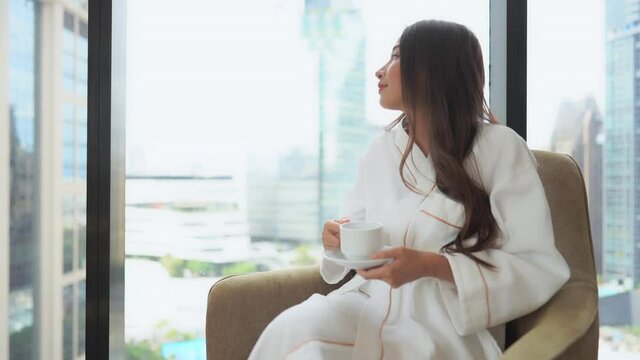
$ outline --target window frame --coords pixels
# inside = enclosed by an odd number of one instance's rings
[[[86,332],[85,347],[87,359],[124,358],[124,192],[125,170],[125,134],[124,127],[125,101],[126,0],[89,0],[88,48],[87,151],[87,190],[86,297]]]
[[[89,0],[88,91],[87,222],[86,267],[86,359],[124,358],[124,193],[125,171],[125,98],[126,2],[122,0]],[[513,129],[526,140],[527,4],[527,0],[490,0],[490,64],[489,85],[491,97],[490,106],[502,122]]]

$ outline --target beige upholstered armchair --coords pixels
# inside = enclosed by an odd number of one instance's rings
[[[583,179],[579,168],[573,159],[566,155],[540,151],[533,151],[539,163],[539,171],[551,209],[556,243],[571,268],[571,278],[549,302],[536,311],[507,324],[505,359],[596,359],[598,347],[598,304],[597,287],[586,195]],[[206,321],[206,343],[208,359],[246,359],[261,332],[276,315],[287,308],[303,301],[314,293],[326,294],[340,285],[328,285],[321,279],[317,266],[228,277],[213,285],[209,294]]]

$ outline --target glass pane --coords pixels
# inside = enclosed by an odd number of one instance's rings
[[[74,157],[75,153],[74,149],[75,139],[75,111],[73,104],[67,103],[64,104],[63,119],[63,176],[65,180],[72,180],[74,176],[74,165],[75,161]]]
[[[33,44],[36,34],[36,16],[33,2],[12,0],[8,4],[10,14],[8,18],[9,32],[8,37],[15,40],[9,43],[8,65],[9,113],[11,133],[9,139],[3,135],[3,141],[11,141],[10,169],[2,169],[4,175],[9,171],[10,181],[10,224],[9,233],[10,239],[9,290],[9,352],[11,359],[31,359],[36,355],[37,347],[32,346],[38,342],[36,311],[36,297],[38,283],[37,260],[38,244],[34,230],[38,217],[35,199],[37,176],[35,145],[35,86],[36,52]]]
[[[75,28],[75,20],[73,14],[70,13],[66,11],[64,13],[64,29],[69,31],[73,33]]]
[[[88,17],[86,2],[56,2],[56,6],[47,6],[33,0],[0,0],[0,21],[8,31],[0,33],[0,44],[8,44],[8,50],[0,53],[0,74],[7,74],[6,91],[0,91],[0,109],[9,104],[8,113],[0,114],[0,124],[8,118],[10,132],[0,131],[0,142],[10,145],[9,166],[0,165],[0,177],[10,179],[10,189],[0,189],[0,202],[10,210],[9,226],[0,220],[0,230],[9,236],[9,264],[0,263],[0,274],[9,274],[9,288],[0,287],[0,307],[8,303],[9,322],[0,321],[0,336],[9,336],[8,360],[84,359],[85,316],[86,180],[87,123],[86,118],[86,92],[76,93],[76,89],[86,86],[86,70],[77,70],[87,59],[86,24]],[[5,349],[0,348],[0,358],[5,359]]]
[[[75,34],[76,42],[76,81],[77,85],[76,89],[79,95],[86,96],[87,94],[87,82],[88,60],[88,51],[87,24],[84,22],[79,22],[79,32]]]
[[[640,132],[640,50],[639,0],[574,0],[562,1],[542,0],[528,2],[529,11],[528,48],[528,142],[531,147],[567,153],[574,157],[582,170],[587,190],[595,258],[599,284],[600,358],[613,359],[637,358],[640,351],[640,323],[634,313],[640,304],[640,297],[637,292],[640,285],[640,229],[638,225],[640,198],[634,189],[640,180],[640,154],[637,149]]]
[[[84,354],[85,350],[85,345],[86,313],[86,281],[81,281],[78,285],[78,311],[77,324],[78,328],[77,339],[78,347],[76,351],[77,354]]]
[[[74,226],[75,218],[74,208],[75,210],[75,197],[72,195],[67,195],[64,197],[63,220],[64,229],[63,234],[63,264],[65,273],[69,272],[73,270],[74,249],[73,245],[75,236]]]
[[[226,275],[277,269],[317,263],[321,256],[320,229],[324,220],[335,216],[347,190],[353,185],[359,159],[370,140],[399,114],[379,108],[375,71],[387,61],[391,50],[406,25],[425,18],[452,20],[467,25],[480,38],[488,70],[489,22],[489,1],[363,1],[353,2],[264,0],[231,2],[141,0],[129,3],[127,78],[127,135],[125,329],[128,356],[143,353],[149,357],[204,358],[204,322],[208,290],[214,282]]]
[[[63,294],[63,326],[62,330],[63,338],[63,360],[73,359],[73,302],[74,298],[73,293],[73,285],[69,285],[64,287]]]
[[[87,110],[86,106],[77,107],[76,122],[75,126],[76,128],[76,144],[77,167],[76,176],[79,181],[86,179],[87,165]],[[86,78],[82,83],[86,84]]]
[[[77,267],[83,270],[86,266],[86,196],[86,194],[79,195],[78,201],[77,216],[76,221],[78,228],[78,238],[77,236],[78,244],[78,262]]]
[[[73,91],[74,87],[75,59],[75,35],[74,31],[69,29],[65,28],[62,33],[63,47],[62,51],[63,51],[62,61],[63,63],[63,75],[64,89],[67,91]],[[70,21],[73,25],[73,18],[68,20],[65,16],[65,21]]]

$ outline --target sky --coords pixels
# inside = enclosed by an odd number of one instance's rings
[[[278,156],[293,150],[314,153],[317,147],[317,56],[303,37],[301,28],[305,0],[136,0],[129,3],[127,38],[127,172],[132,174],[177,175],[241,175],[247,172],[247,159],[259,152],[261,165],[275,167]],[[560,102],[594,95],[602,110],[604,84],[603,0],[529,1],[528,54],[528,140],[530,148],[547,148]],[[479,38],[487,63],[489,43],[489,0],[453,0],[445,2],[434,0],[383,0],[375,1],[355,0],[361,8],[366,38],[365,70],[366,76],[366,117],[371,123],[385,125],[397,114],[380,108],[374,71],[387,61],[390,50],[405,26],[422,19],[441,19],[459,22],[469,27]]]
[[[605,40],[604,25],[605,15],[604,0],[536,0],[528,2],[528,30],[527,123],[527,140],[530,148],[547,148],[555,123],[559,105],[564,101],[573,101],[583,99],[588,96],[593,96],[602,114],[604,114],[605,78]]]

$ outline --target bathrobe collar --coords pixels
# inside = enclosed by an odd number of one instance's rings
[[[413,185],[423,192],[429,191],[435,182],[435,170],[430,157],[425,155],[415,142],[405,164],[405,179]],[[409,141],[409,137],[402,125],[402,122],[395,127],[395,145],[400,157],[401,157]]]

